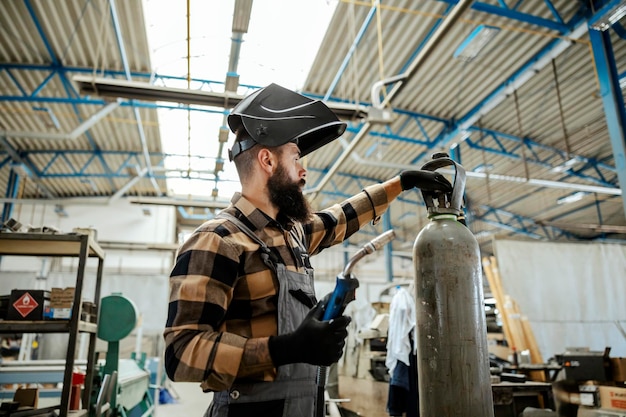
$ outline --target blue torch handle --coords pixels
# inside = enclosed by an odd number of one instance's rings
[[[336,286],[330,297],[325,309],[323,320],[328,321],[336,318],[342,315],[347,305],[355,299],[355,294],[356,290],[359,286],[359,281],[355,278],[345,278],[342,276],[337,276],[336,281]]]

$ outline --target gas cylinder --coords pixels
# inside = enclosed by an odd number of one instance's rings
[[[432,171],[445,166],[452,166],[454,170],[453,192],[449,193],[421,191],[428,210],[429,223],[419,232],[413,247],[413,260],[415,271],[418,385],[420,417],[494,417],[487,341],[485,312],[483,304],[482,278],[479,246],[474,236],[461,220],[463,213],[463,196],[465,185],[465,170],[445,154],[437,154],[421,168]]]

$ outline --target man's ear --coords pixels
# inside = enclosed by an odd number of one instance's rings
[[[276,155],[266,148],[264,148],[258,151],[257,158],[260,166],[262,170],[271,175],[274,171],[277,166],[278,161],[277,160]]]

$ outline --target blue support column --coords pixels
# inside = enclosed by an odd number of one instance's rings
[[[612,146],[615,165],[617,172],[619,184],[622,191],[622,200],[623,208],[626,215],[626,193],[623,192],[626,185],[626,134],[625,130],[626,122],[626,112],[624,106],[624,99],[620,88],[618,75],[610,37],[610,30],[600,31],[589,29],[589,35],[592,46],[597,73],[600,86],[600,95],[602,99],[610,138]]]
[[[5,196],[7,198],[16,198],[19,184],[19,177],[13,168],[11,168],[9,174]],[[11,217],[13,208],[13,202],[7,202],[3,205],[2,216],[0,222],[3,224]]]
[[[393,274],[392,251],[392,242],[385,244],[384,251],[387,279],[391,283],[393,280]],[[386,212],[383,215],[383,227],[385,232],[392,229],[390,212],[391,208],[388,208]]]

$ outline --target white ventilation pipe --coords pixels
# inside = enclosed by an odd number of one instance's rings
[[[391,77],[398,81],[387,95],[382,103],[379,103],[379,109],[388,104],[395,95],[400,92],[404,80],[413,76],[418,67],[425,61],[435,48],[449,32],[449,28],[460,19],[461,15],[471,6],[474,0],[461,0],[457,4],[442,22],[412,62],[406,72],[397,76]],[[371,122],[366,122],[352,140],[349,145],[339,157],[314,189],[307,192],[311,194],[313,200],[317,195],[326,185],[339,168],[360,142],[368,133],[372,126]],[[382,84],[391,82],[383,80]]]

